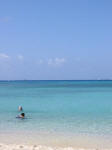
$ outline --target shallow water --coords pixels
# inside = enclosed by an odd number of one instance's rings
[[[33,142],[40,141],[40,144],[46,144],[48,143],[54,145],[60,145],[75,146],[78,142],[86,145],[88,141],[86,139],[91,139],[89,143],[94,143],[93,146],[95,146],[95,142],[93,142],[94,139],[103,140],[103,145],[112,145],[112,99],[112,81],[1,81],[0,84],[0,129],[1,141],[5,139],[5,141],[11,141],[4,138],[8,135],[19,135],[16,137],[17,141],[22,139],[23,143],[27,139]],[[27,118],[22,120],[20,119],[16,119],[16,116],[19,114],[18,109],[18,105],[22,105]],[[98,144],[96,140],[96,148]],[[51,136],[50,140],[46,140],[50,138]]]

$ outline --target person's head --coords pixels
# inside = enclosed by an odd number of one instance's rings
[[[19,108],[19,111],[21,111],[23,110],[22,106],[19,106],[18,110]]]
[[[21,117],[24,118],[25,117],[25,113],[21,113]]]

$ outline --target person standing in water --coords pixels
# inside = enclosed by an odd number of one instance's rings
[[[19,111],[23,111],[23,110],[22,106],[19,106],[18,109]]]

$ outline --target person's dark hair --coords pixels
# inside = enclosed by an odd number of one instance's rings
[[[25,114],[25,113],[21,113],[21,114],[24,118]]]

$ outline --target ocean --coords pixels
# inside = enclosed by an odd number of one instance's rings
[[[35,144],[48,146],[69,147],[76,147],[95,148],[99,147],[104,148],[112,148],[112,81],[50,81],[29,81],[0,81],[0,143],[10,143],[15,144],[13,143],[21,144],[19,143],[28,144]],[[18,110],[18,106],[22,105],[26,118],[24,119],[17,119],[16,116],[21,113]]]

